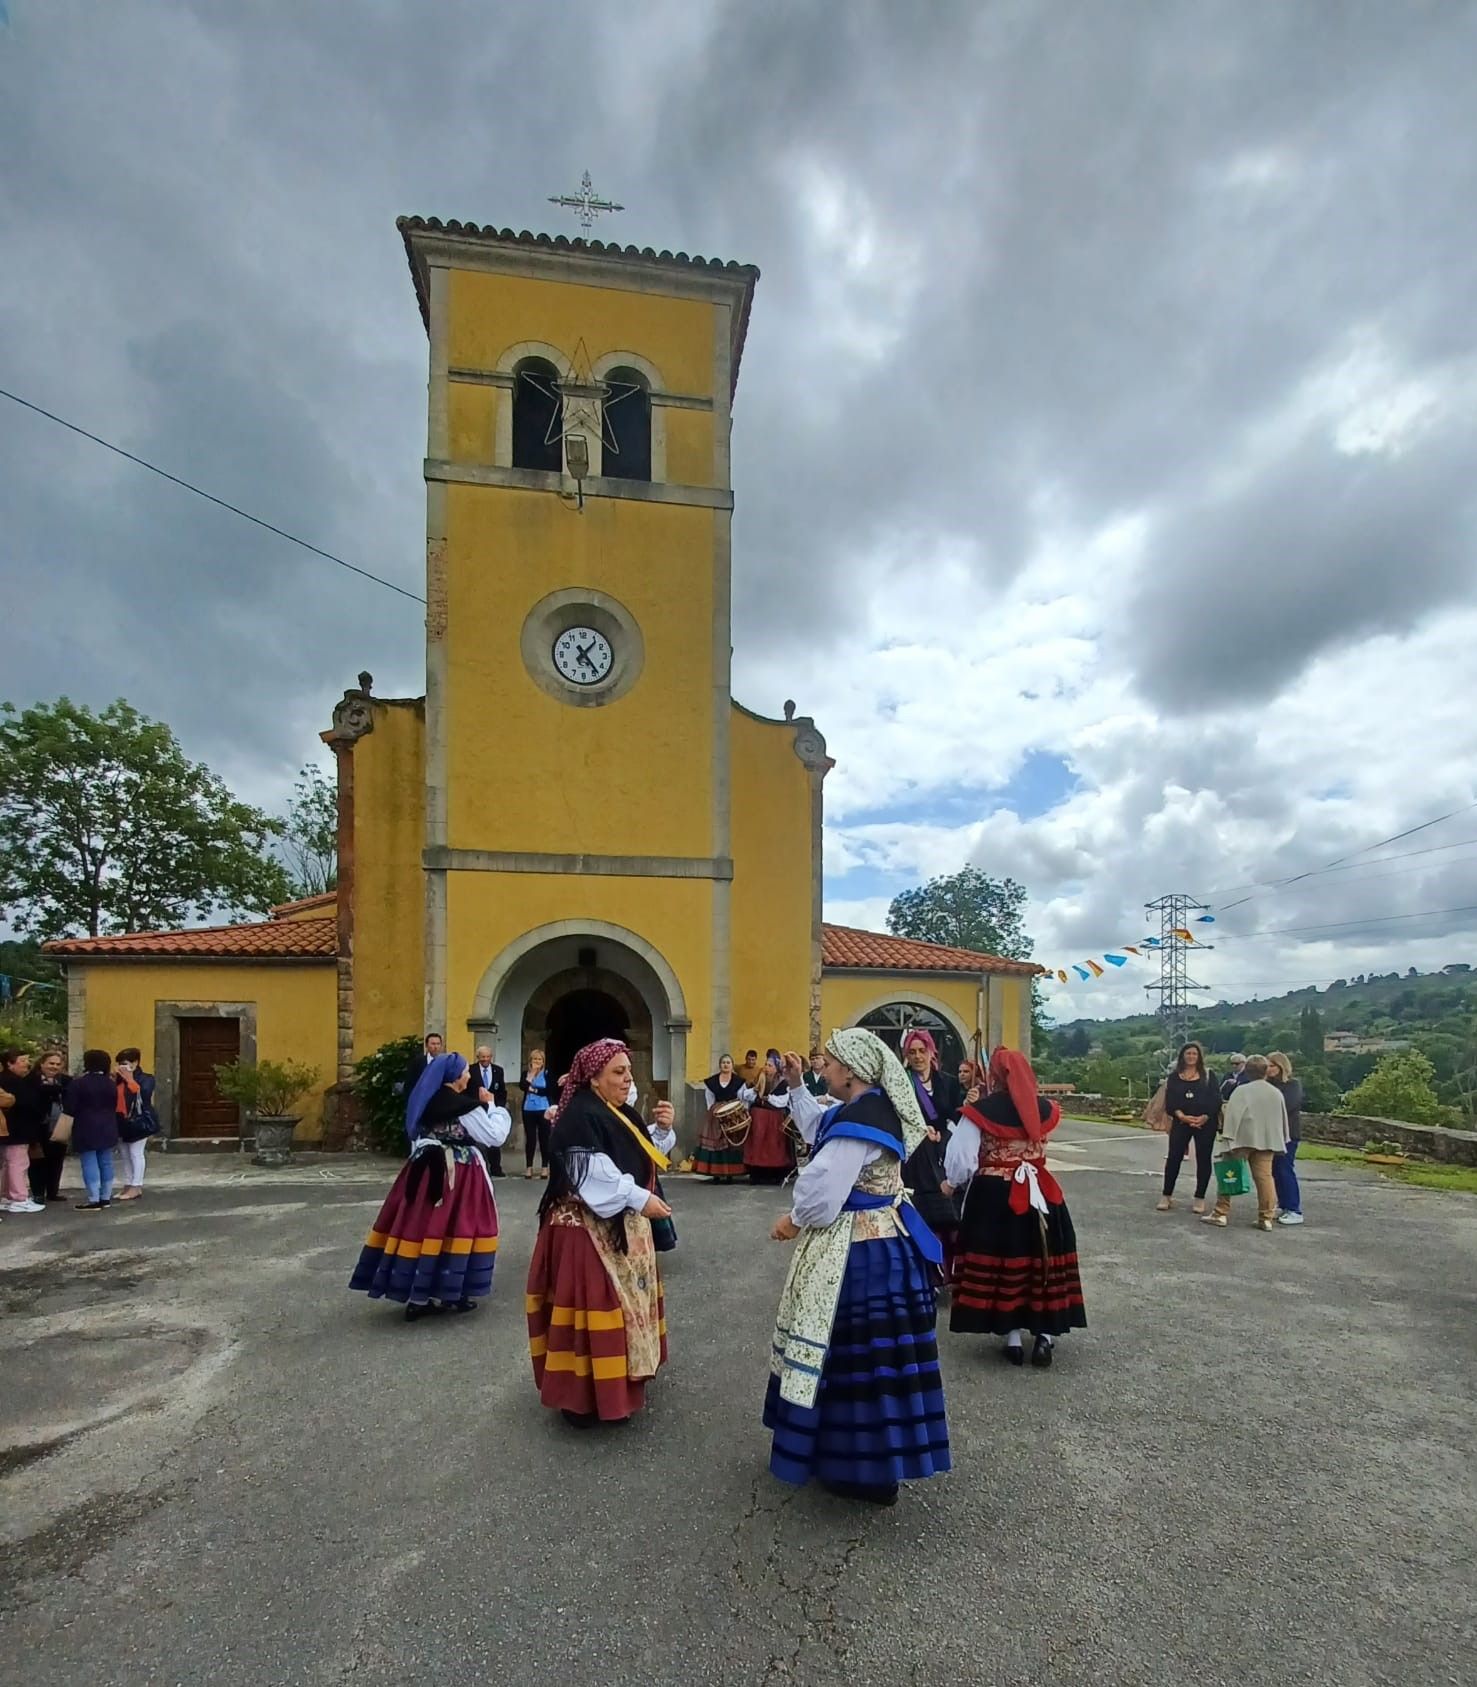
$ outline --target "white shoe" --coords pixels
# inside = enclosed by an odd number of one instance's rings
[[[6,1203],[6,1211],[13,1213],[31,1213],[45,1211],[44,1205],[28,1199],[24,1201],[13,1201]]]
[[[1304,1224],[1303,1215],[1299,1212],[1282,1211],[1276,1221],[1279,1225],[1288,1226],[1295,1226]]]

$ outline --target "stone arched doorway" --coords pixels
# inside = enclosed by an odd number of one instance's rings
[[[525,1065],[533,1048],[542,1047],[555,1078],[566,1072],[578,1048],[603,1037],[618,1037],[630,1046],[633,1068],[643,1104],[653,1087],[653,1027],[650,1009],[639,990],[612,968],[599,966],[562,969],[548,977],[529,997],[520,1026],[520,1059]]]
[[[511,1080],[534,1047],[544,1047],[555,1078],[563,1072],[578,1047],[603,1035],[619,1035],[629,1044],[642,1107],[658,1096],[674,1100],[682,1116],[687,1098],[687,1036],[690,1024],[681,984],[661,953],[632,931],[602,922],[561,921],[527,932],[494,958],[482,977],[467,1022],[470,1040],[492,1043]]]

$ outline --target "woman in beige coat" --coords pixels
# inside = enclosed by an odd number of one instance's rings
[[[1281,1091],[1267,1081],[1268,1061],[1260,1055],[1246,1060],[1242,1082],[1232,1092],[1222,1113],[1223,1158],[1241,1157],[1248,1160],[1258,1202],[1258,1229],[1272,1231],[1277,1205],[1272,1167],[1276,1155],[1285,1152],[1288,1140],[1288,1115]],[[1220,1195],[1213,1211],[1200,1221],[1224,1227],[1228,1224],[1231,1197]]]

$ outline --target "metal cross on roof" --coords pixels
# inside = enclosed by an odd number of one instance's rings
[[[575,211],[581,226],[586,232],[590,230],[597,215],[604,212],[618,212],[624,210],[624,205],[595,196],[590,172],[586,171],[582,177],[579,194],[550,196],[548,203]]]

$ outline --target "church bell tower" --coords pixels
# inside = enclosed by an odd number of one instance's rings
[[[510,1073],[542,1026],[528,1005],[543,985],[529,968],[525,995],[510,979],[537,948],[575,992],[616,1001],[627,1020],[650,1016],[650,1076],[659,1086],[686,1065],[685,1041],[699,1020],[698,1072],[729,1035],[731,842],[730,412],[757,271],[734,263],[417,218],[399,222],[429,340],[423,873],[426,1023],[491,1042]]]

